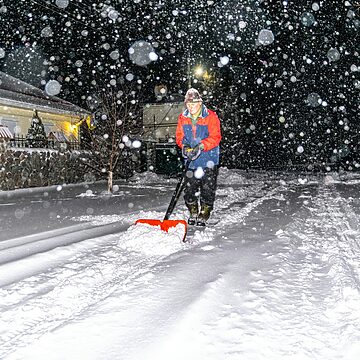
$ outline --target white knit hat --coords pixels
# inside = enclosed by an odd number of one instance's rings
[[[187,90],[185,97],[185,103],[190,102],[202,102],[202,99],[198,91],[194,88],[191,88]]]

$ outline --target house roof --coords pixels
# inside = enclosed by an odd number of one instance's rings
[[[77,115],[90,115],[90,112],[80,107],[55,96],[50,96],[40,89],[0,71],[0,105],[14,106],[32,110],[34,109],[53,113]]]

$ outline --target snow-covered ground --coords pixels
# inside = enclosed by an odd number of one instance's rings
[[[132,226],[137,218],[162,218],[176,182],[149,173],[139,176],[131,182],[119,183],[114,197],[101,192],[105,184],[69,186],[0,193],[0,358],[8,360],[21,359],[147,360],[176,359],[265,359],[354,360],[360,358],[360,229],[359,225],[360,175],[317,175],[233,171],[221,169],[215,210],[212,217],[213,225],[202,231],[191,231],[187,243],[181,243],[173,233],[166,236],[144,226]],[[174,212],[174,218],[183,218],[186,213],[182,199]]]

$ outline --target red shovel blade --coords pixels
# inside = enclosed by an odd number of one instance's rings
[[[169,228],[175,227],[180,224],[184,225],[184,236],[183,240],[184,242],[187,230],[187,222],[184,220],[166,220],[146,219],[139,219],[134,223],[136,224],[141,223],[150,225],[155,226],[160,226],[161,230],[168,232]]]

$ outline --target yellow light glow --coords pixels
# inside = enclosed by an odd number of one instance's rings
[[[207,81],[211,80],[211,75],[206,71],[204,74],[204,79]]]
[[[197,66],[195,69],[195,75],[198,76],[202,76],[204,74],[204,70],[202,66]]]

